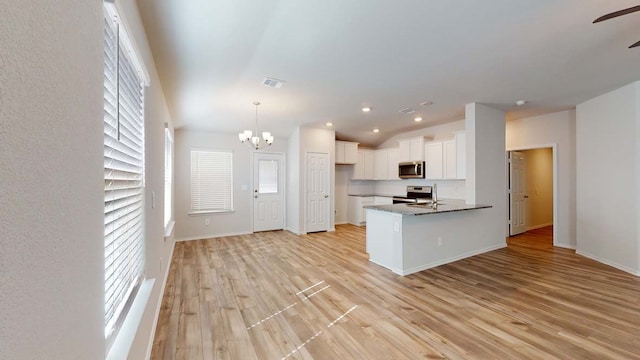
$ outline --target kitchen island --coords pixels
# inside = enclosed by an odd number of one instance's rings
[[[486,228],[487,211],[493,206],[468,204],[461,200],[444,200],[436,206],[401,204],[367,206],[366,247],[370,261],[389,269],[398,275],[407,275],[451,262],[506,246],[505,239],[492,239]]]

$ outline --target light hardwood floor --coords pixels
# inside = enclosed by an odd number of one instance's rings
[[[509,247],[404,277],[368,262],[365,250],[365,229],[349,225],[339,225],[336,232],[297,236],[284,231],[177,243],[175,249],[153,346],[152,359],[515,359],[640,359],[640,279],[577,255],[572,251],[551,246],[551,229],[541,229],[508,239]]]

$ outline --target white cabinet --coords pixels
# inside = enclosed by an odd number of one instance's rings
[[[351,224],[361,226],[366,223],[366,209],[364,209],[365,206],[374,205],[374,197],[370,196],[365,197],[361,196],[349,196],[347,206],[347,221]]]
[[[335,164],[356,164],[358,159],[358,143],[353,142],[339,141],[335,141]]]
[[[361,226],[366,223],[366,210],[364,207],[372,205],[386,205],[394,203],[391,197],[375,196],[359,196],[351,195],[348,196],[347,211],[347,221],[351,224]]]
[[[425,176],[426,179],[443,179],[443,142],[439,141],[435,141],[426,143],[425,148],[425,169],[426,167]]]
[[[458,133],[454,138],[442,141],[437,141],[427,142],[425,146],[425,165],[426,169],[425,176],[426,179],[465,179],[465,137],[464,133]]]
[[[374,171],[375,159],[373,150],[357,150],[357,161],[354,168],[354,174],[352,178],[354,180],[370,180],[374,179]]]
[[[466,179],[466,132],[459,132],[455,134],[456,152],[456,179]]]
[[[376,150],[374,154],[374,180],[387,180],[388,164],[388,152],[385,148],[381,150]]]
[[[424,137],[414,137],[416,138],[411,138],[399,140],[399,162],[420,161],[424,161],[424,145],[425,147]]]
[[[456,144],[454,139],[443,141],[443,179],[456,179],[457,164],[456,159]]]
[[[388,165],[387,174],[387,179],[392,180],[399,180],[398,173],[398,167],[400,152],[399,148],[392,148],[387,150],[387,167]]]

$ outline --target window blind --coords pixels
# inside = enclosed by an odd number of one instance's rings
[[[127,51],[123,49],[119,24],[105,12],[104,27],[104,182],[105,187],[104,218],[105,230],[104,234],[105,268],[105,334],[108,340],[115,334],[142,279],[144,270],[143,192],[144,180],[144,155],[143,84]]]
[[[191,150],[191,213],[206,212],[220,212],[233,210],[233,185],[232,162],[233,156],[232,152],[201,150]]]

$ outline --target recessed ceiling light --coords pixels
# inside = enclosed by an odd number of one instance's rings
[[[516,106],[522,106],[528,103],[527,102],[526,100],[519,100],[516,102]]]
[[[431,101],[424,101],[426,102],[421,102],[420,105],[423,106],[428,106],[433,105],[433,102]]]
[[[379,133],[380,130],[378,128],[374,128],[373,131],[375,133]]]
[[[367,113],[371,111],[371,108],[369,107],[363,107],[362,109],[362,113],[363,112]]]
[[[422,117],[418,117],[420,116],[414,118],[415,123],[416,122],[419,122],[423,120]]]
[[[328,127],[332,127],[334,124],[331,122],[327,122],[326,125]]]

